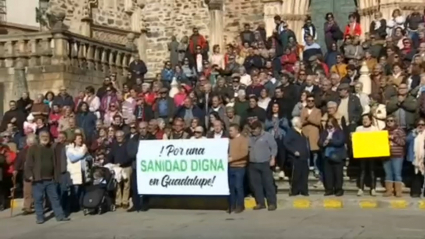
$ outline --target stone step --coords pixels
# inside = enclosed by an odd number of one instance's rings
[[[309,193],[318,194],[324,193],[324,187],[322,183],[319,184],[317,178],[314,182],[314,180],[309,181]],[[277,186],[277,192],[282,194],[289,193],[290,189],[290,183],[291,182],[287,181],[280,180],[275,182]],[[358,190],[358,188],[356,182],[346,181],[344,181],[343,188],[346,194],[356,194]],[[379,195],[383,194],[385,192],[385,188],[383,187],[379,184],[377,184],[376,191]],[[404,187],[403,188],[403,193],[405,194],[409,194],[410,192],[410,188]],[[365,195],[369,193],[369,188],[365,187],[364,193]]]

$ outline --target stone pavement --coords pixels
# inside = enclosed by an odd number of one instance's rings
[[[186,239],[190,238],[213,239],[217,238],[222,239],[229,238],[254,239],[263,238],[272,239],[276,238],[295,239],[331,239],[335,238],[348,239],[397,239],[414,239],[425,238],[424,212],[416,209],[388,210],[383,209],[365,210],[352,209],[336,210],[314,209],[308,210],[284,209],[273,212],[264,211],[246,211],[241,214],[228,214],[223,211],[193,210],[175,210],[154,209],[143,213],[127,213],[121,210],[103,215],[84,216],[80,213],[71,216],[72,221],[59,223],[52,219],[41,225],[35,225],[35,216],[16,216],[10,219],[7,212],[0,213],[0,239],[42,239],[46,238],[75,239],[79,238],[96,239],[140,239],[161,238]]]

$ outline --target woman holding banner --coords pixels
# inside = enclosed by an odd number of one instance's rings
[[[411,162],[414,168],[411,187],[411,197],[420,197],[422,188],[423,187],[425,167],[424,165],[425,149],[425,119],[419,119],[416,124],[416,128],[407,136],[406,141],[408,146],[407,155],[407,161]]]
[[[335,118],[328,118],[326,125],[327,125],[326,130],[322,131],[319,141],[319,145],[323,155],[324,159],[324,176],[325,196],[335,195],[336,196],[343,196],[343,190],[342,188],[343,184],[343,173],[344,161],[347,156],[345,145],[345,137],[344,133]]]
[[[358,185],[359,183],[359,189],[357,194],[358,196],[362,196],[363,194],[365,182],[366,170],[368,169],[370,176],[370,195],[372,196],[376,196],[376,192],[375,188],[376,188],[375,165],[375,159],[374,159],[362,158],[364,159],[360,159],[360,173],[359,180]],[[372,115],[368,114],[364,114],[361,118],[362,118],[362,126],[358,126],[356,129],[356,132],[363,132],[380,131],[377,127],[372,124],[373,119]]]

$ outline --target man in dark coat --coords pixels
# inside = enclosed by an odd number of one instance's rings
[[[55,97],[53,101],[53,105],[57,105],[61,107],[68,106],[72,109],[75,109],[73,97],[67,93],[67,91],[65,87],[61,87],[60,89],[60,93],[56,96]]]
[[[145,63],[141,60],[140,59],[139,55],[138,54],[134,56],[134,60],[130,63],[129,68],[129,69],[131,73],[131,83],[134,84],[135,84],[136,80],[136,78],[140,78],[143,82],[144,76],[147,72],[147,68]]]
[[[13,123],[18,128],[19,132],[23,132],[23,123],[24,123],[26,119],[25,113],[21,110],[17,108],[17,103],[13,100],[9,102],[9,109],[4,115],[1,124],[0,128],[0,132],[2,132],[6,130],[8,122],[9,123]]]
[[[149,197],[144,195],[139,195],[137,187],[137,170],[136,165],[139,141],[144,140],[156,140],[155,136],[148,132],[148,122],[143,121],[138,124],[138,132],[136,136],[128,140],[128,155],[132,160],[132,166],[133,172],[131,176],[131,188],[133,193],[132,200],[133,205],[132,208],[128,209],[127,212],[143,211],[147,211],[149,208]]]
[[[24,174],[26,179],[33,182],[33,187],[34,205],[36,216],[36,223],[41,224],[45,222],[44,213],[44,208],[43,206],[45,193],[49,198],[50,202],[57,221],[69,221],[69,218],[65,217],[63,210],[60,204],[59,197],[57,193],[57,186],[61,179],[60,177],[61,173],[60,164],[56,158],[53,146],[51,144],[50,134],[44,131],[39,134],[40,144],[32,145],[28,150],[25,165],[25,170]]]
[[[293,166],[292,172],[291,187],[290,196],[296,196],[300,194],[304,196],[308,196],[308,183],[309,165],[310,151],[308,138],[301,132],[302,125],[300,117],[294,117],[292,120],[293,129],[289,130],[284,140],[284,144],[287,152],[288,153],[288,157],[291,161]]]

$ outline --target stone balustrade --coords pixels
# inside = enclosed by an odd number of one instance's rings
[[[118,75],[122,76],[126,76],[128,71],[128,67],[136,50],[132,47],[98,41],[88,37],[66,31],[49,31],[47,32],[41,32],[25,34],[11,35],[5,35],[0,38],[0,68],[5,67],[9,68],[14,67],[33,67],[53,65],[65,65],[84,70],[101,72],[106,75],[114,72]]]

